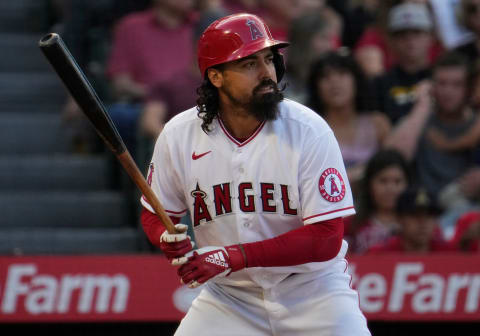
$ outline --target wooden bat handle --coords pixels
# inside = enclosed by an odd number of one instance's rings
[[[146,181],[144,177],[138,168],[130,154],[127,150],[122,153],[116,155],[118,159],[128,174],[141,191],[153,209],[164,225],[167,231],[171,234],[177,233],[174,225],[170,218],[166,213],[163,207],[151,188]]]
[[[43,37],[39,42],[39,46],[42,51],[72,96],[95,128],[98,134],[117,157],[133,181],[141,191],[165,226],[167,231],[172,234],[177,233],[175,227],[156,196],[133,160],[115,126],[108,114],[102,102],[63,41],[58,34],[52,33]]]

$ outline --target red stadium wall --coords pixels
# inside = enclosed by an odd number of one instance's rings
[[[175,271],[162,256],[154,255],[134,256],[64,256],[0,257],[0,322],[114,322],[179,321],[199,290],[191,290],[180,284]],[[358,289],[362,309],[370,321],[480,321],[480,260],[478,256],[450,254],[444,255],[408,256],[404,255],[358,256],[349,258],[353,286]]]

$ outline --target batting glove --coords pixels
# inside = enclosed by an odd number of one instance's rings
[[[188,285],[189,288],[195,288],[213,278],[227,276],[232,272],[238,271],[246,266],[245,262],[245,258],[240,245],[233,245],[231,246],[223,247],[209,246],[201,248],[187,254],[188,261],[178,269],[178,274],[181,278],[181,282]]]
[[[179,233],[171,234],[166,231],[164,231],[160,238],[160,247],[163,252],[172,265],[179,265],[183,264],[187,261],[187,257],[185,255],[193,249],[194,244],[191,239],[186,233],[188,226],[180,223],[175,225],[175,229]]]

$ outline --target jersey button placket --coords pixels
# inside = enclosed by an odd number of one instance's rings
[[[245,181],[244,154],[244,150],[238,146],[234,151],[232,158],[233,175],[237,186],[241,183]],[[249,215],[239,211],[237,214],[237,220],[240,226],[240,236],[243,238],[250,236],[251,230],[251,220]]]
[[[235,153],[232,158],[232,165],[234,169],[234,177],[237,182],[243,182],[245,170],[244,165],[244,157],[242,148],[236,148]]]

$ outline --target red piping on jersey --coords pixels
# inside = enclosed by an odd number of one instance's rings
[[[351,206],[350,207],[342,208],[343,209],[338,209],[323,213],[307,217],[302,219],[304,221],[305,221],[312,218],[321,216],[341,211],[352,209],[355,207]]]
[[[228,138],[233,142],[239,147],[240,147],[244,146],[255,138],[265,125],[265,121],[263,121],[254,133],[248,138],[243,142],[240,143],[240,142],[236,140],[233,136],[229,134],[220,118],[218,118],[220,126]]]

